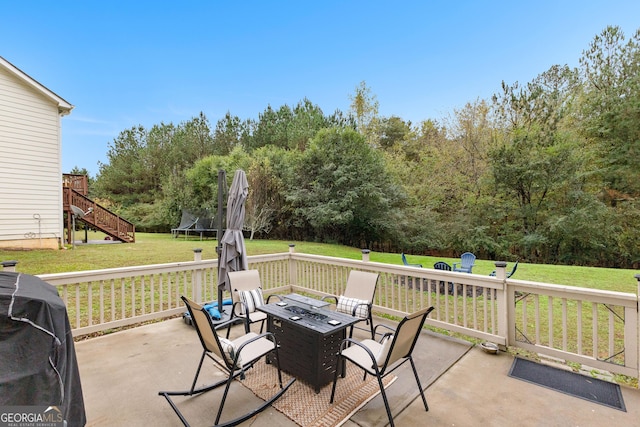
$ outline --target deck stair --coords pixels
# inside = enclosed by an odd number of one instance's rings
[[[112,239],[126,243],[135,243],[135,225],[124,219],[87,197],[88,190],[87,179],[86,175],[80,175],[64,174],[63,181],[63,209],[66,214],[67,243],[71,244],[73,237],[72,232],[74,212],[72,206],[79,208],[85,215],[76,215],[75,221],[83,222],[92,228],[101,231],[107,235]]]

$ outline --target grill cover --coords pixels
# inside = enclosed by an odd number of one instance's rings
[[[0,272],[0,406],[57,406],[69,426],[85,426],[86,418],[73,338],[65,306],[55,287],[34,276],[13,272]]]

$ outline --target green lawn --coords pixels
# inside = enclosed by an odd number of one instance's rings
[[[136,233],[136,244],[98,244],[82,245],[57,251],[49,250],[16,251],[0,250],[0,260],[18,260],[17,271],[32,274],[40,274],[98,269],[127,266],[164,263],[193,260],[193,249],[198,248],[202,249],[204,259],[215,257],[216,240],[211,239],[201,240],[192,236],[186,239],[182,235],[175,239],[169,234]],[[634,275],[639,274],[638,270],[546,265],[520,263],[514,279],[626,292],[637,293],[638,283]],[[361,250],[345,246],[314,243],[264,240],[246,241],[248,255],[288,252],[290,244],[294,243],[296,252],[331,256],[354,259],[361,259]],[[432,267],[435,261],[444,260],[451,264],[459,259],[408,255],[409,262],[421,264],[425,267]],[[371,252],[370,261],[394,264],[403,264],[399,254]],[[494,260],[477,260],[472,272],[479,274],[488,274],[495,269]],[[89,241],[102,240],[103,235],[89,232]],[[510,261],[507,268],[508,272],[513,265]]]

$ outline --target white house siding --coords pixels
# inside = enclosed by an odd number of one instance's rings
[[[11,248],[58,248],[63,234],[61,150],[60,117],[57,104],[19,78],[4,67],[0,66],[0,247]]]

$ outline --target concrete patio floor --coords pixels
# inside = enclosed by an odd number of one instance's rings
[[[431,425],[436,426],[509,426],[513,425],[538,426],[636,425],[640,419],[640,390],[622,386],[626,412],[590,402],[509,377],[513,357],[506,353],[490,355],[464,341],[425,331],[418,341],[414,356],[430,410],[425,413],[409,364],[396,371],[397,379],[387,390],[397,426]],[[180,319],[171,319],[75,343],[83,391],[88,426],[177,426],[181,423],[164,398],[157,395],[159,390],[184,390],[190,387],[202,350],[195,330]],[[187,398],[180,406],[192,426],[213,425],[221,391],[215,390],[202,396]],[[349,419],[343,426],[349,427],[386,426],[388,422],[381,397],[378,395]],[[234,384],[223,414],[223,420],[232,418],[259,404],[258,398],[241,384]],[[296,426],[291,420],[272,407],[242,425],[255,427]],[[211,361],[205,361],[201,377],[203,383],[212,383],[223,377]],[[232,334],[242,333],[242,327],[235,326]],[[356,337],[361,338],[365,332],[356,331]],[[376,323],[388,321],[376,318]]]

